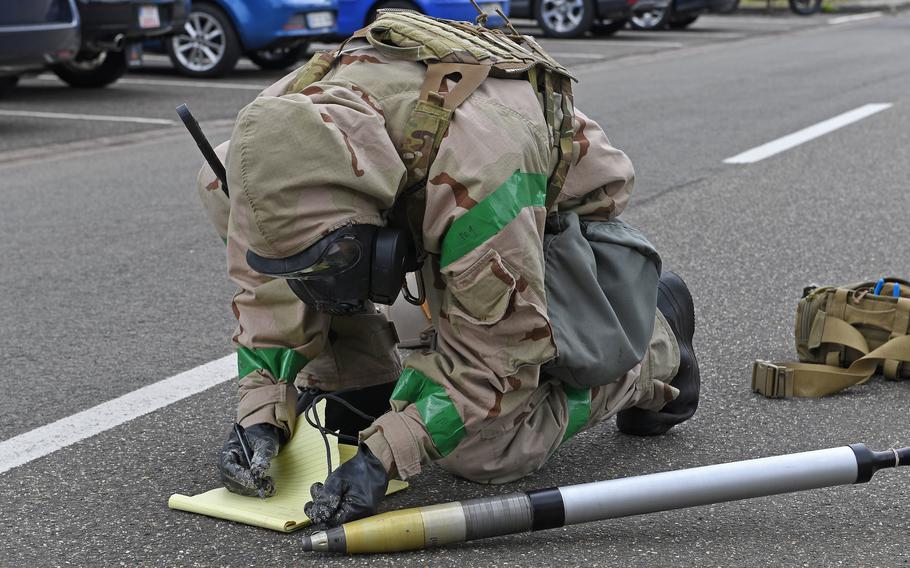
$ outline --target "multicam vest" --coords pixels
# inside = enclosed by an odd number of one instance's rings
[[[795,331],[796,348],[800,362],[771,363],[757,360],[753,366],[752,389],[770,398],[803,397],[821,397],[867,381],[878,369],[886,378],[894,380],[910,378],[910,282],[895,278],[887,278],[885,284],[878,290],[874,281],[839,287],[807,287],[797,309]]]
[[[529,81],[537,93],[544,116],[551,131],[552,152],[556,165],[548,179],[546,205],[548,209],[553,205],[564,183],[571,162],[574,113],[570,73],[554,60],[530,37],[507,33],[464,22],[436,19],[413,12],[400,10],[380,10],[378,18],[370,25],[356,32],[336,50],[319,52],[299,70],[286,92],[297,92],[322,79],[339,59],[347,42],[363,38],[374,48],[387,57],[425,63],[427,71],[416,105],[407,122],[399,153],[407,171],[406,200],[398,199],[406,209],[403,214],[422,255],[421,237],[425,199],[426,178],[455,110],[473,93],[488,76]],[[446,93],[442,87],[446,79],[457,80],[457,84]]]

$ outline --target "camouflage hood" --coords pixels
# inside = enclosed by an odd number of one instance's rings
[[[388,152],[379,152],[380,156],[354,151],[347,134],[378,120],[384,128],[384,119],[363,100],[346,94],[351,92],[340,88],[335,98],[330,87],[320,93],[320,104],[304,94],[259,97],[241,111],[235,126],[227,162],[228,182],[231,192],[231,227],[243,234],[254,252],[270,258],[283,258],[300,252],[331,231],[351,223],[383,225],[382,211],[391,207],[404,182],[405,170],[399,159],[388,160]]]

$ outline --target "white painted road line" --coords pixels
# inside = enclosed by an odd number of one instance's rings
[[[565,51],[547,51],[550,56],[561,58],[572,58],[598,60],[607,58],[612,54],[608,53],[589,53]],[[677,49],[682,47],[682,44],[670,42],[635,42],[634,46],[639,47],[651,47],[669,49]],[[630,47],[632,44],[628,42],[616,42],[616,44],[625,47]]]
[[[6,110],[0,109],[0,115],[5,116],[51,119],[81,120],[113,122],[166,125],[170,125],[177,124],[175,120],[152,118],[103,115],[45,112],[29,111]]]
[[[232,83],[212,81],[198,81],[174,79],[170,80],[166,79],[146,79],[126,77],[118,80],[116,84],[158,86],[165,86],[188,87],[210,89],[244,90],[261,91],[269,85],[257,85],[245,83]],[[37,79],[43,80],[61,82],[56,76],[51,74],[37,75]]]
[[[237,376],[237,356],[232,354],[139,389],[94,407],[6,440],[0,443],[0,474],[68,446],[215,386]]]
[[[626,40],[584,40],[585,47],[597,46],[642,47],[649,47],[673,49],[683,48],[684,44],[680,42],[664,41],[639,41],[630,38]],[[570,40],[548,39],[547,45],[557,45],[562,42],[568,45],[560,45],[560,47],[565,47],[572,44],[578,45],[577,40]],[[572,52],[562,52],[564,56],[569,56]]]
[[[835,25],[858,21],[860,21],[877,18],[882,16],[884,12],[878,11],[868,13],[837,17],[828,20],[828,24]]]
[[[553,57],[564,58],[593,59],[592,60],[600,59],[604,59],[609,56],[606,54],[584,53],[558,52],[548,51],[550,52],[546,52]]]
[[[734,156],[723,160],[724,163],[733,164],[743,164],[754,163],[807,142],[882,111],[891,107],[892,103],[876,103],[862,106],[814,125],[777,139]]]

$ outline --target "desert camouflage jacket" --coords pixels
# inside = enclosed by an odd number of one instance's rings
[[[394,359],[371,358],[359,371],[320,373],[310,364],[329,342],[331,319],[306,308],[281,281],[270,280],[249,270],[243,257],[248,247],[265,256],[287,256],[304,249],[328,232],[349,222],[384,224],[384,215],[405,187],[406,172],[398,153],[405,123],[416,102],[426,68],[419,63],[388,59],[366,44],[353,43],[325,79],[293,93],[293,73],[267,89],[239,114],[227,157],[228,180],[231,188],[230,219],[225,228],[230,276],[240,286],[232,305],[240,324],[234,337],[240,368],[240,403],[237,414],[242,423],[268,422],[290,430],[293,425],[293,380],[329,390],[398,379],[392,398],[393,409],[360,435],[391,471],[403,478],[419,473],[421,464],[450,454],[468,433],[503,431],[513,426],[496,419],[529,402],[540,381],[540,366],[556,354],[544,291],[543,240],[547,178],[556,164],[549,133],[537,98],[526,80],[489,78],[458,108],[429,173],[423,233],[428,300],[437,334],[436,349],[412,354],[400,370]],[[572,163],[556,205],[588,219],[607,220],[619,215],[626,205],[633,185],[633,169],[626,155],[613,147],[598,124],[576,111]],[[203,199],[224,199],[206,168],[198,180]]]

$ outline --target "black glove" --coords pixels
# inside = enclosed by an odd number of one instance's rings
[[[218,466],[222,483],[230,491],[241,495],[267,497],[273,496],[275,489],[271,477],[265,476],[272,459],[279,452],[283,432],[272,424],[254,424],[244,430],[252,456],[251,463],[248,463],[235,428],[221,450],[219,457]]]
[[[324,484],[318,483],[313,484],[310,490],[313,501],[306,503],[304,510],[306,515],[316,524],[332,527],[351,521],[375,514],[381,500],[385,495],[389,480],[383,464],[369,449],[365,444],[360,444],[359,450],[355,456],[343,464],[330,475]]]

